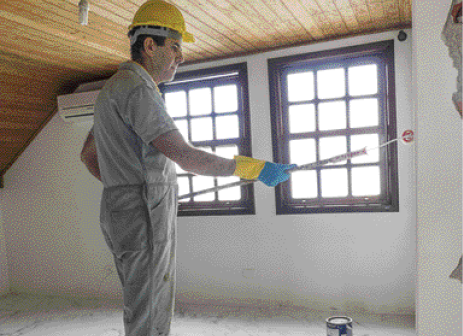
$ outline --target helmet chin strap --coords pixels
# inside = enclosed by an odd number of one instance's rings
[[[134,34],[133,35],[129,35],[130,39],[130,45],[131,45],[135,44],[137,39],[139,35],[151,35],[158,36],[180,40],[182,40],[182,35],[178,32],[174,30],[170,29],[166,27],[141,26],[140,26],[140,28],[136,30]]]

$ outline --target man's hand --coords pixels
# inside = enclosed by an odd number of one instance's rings
[[[256,159],[242,156],[234,156],[237,163],[237,168],[234,175],[238,176],[244,179],[254,180],[257,179],[262,182],[269,186],[273,187],[284,181],[288,180],[290,176],[287,171],[296,167],[296,165],[279,164]]]
[[[82,151],[80,156],[82,161],[90,173],[101,182],[101,177],[99,167],[96,149],[94,138],[92,130],[91,130],[88,135],[84,143]]]
[[[296,167],[295,163],[290,165],[286,164],[279,164],[270,162],[266,162],[264,167],[258,177],[259,180],[264,183],[268,186],[273,187],[284,181],[289,180],[290,176],[287,171],[292,169]]]

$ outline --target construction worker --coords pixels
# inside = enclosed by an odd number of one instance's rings
[[[185,141],[167,112],[157,84],[172,80],[179,64],[183,63],[182,42],[194,43],[194,36],[187,32],[182,14],[175,6],[160,0],[152,0],[143,4],[137,11],[129,28],[132,60],[121,64],[119,70],[104,85],[95,104],[94,126],[84,144],[81,154],[81,159],[92,174],[102,182],[104,187],[101,201],[100,226],[107,244],[113,255],[123,290],[125,332],[127,336],[149,336],[168,335],[174,310],[177,192],[175,162],[184,170],[200,175],[215,176],[238,176],[244,179],[257,179],[272,187],[289,178],[287,171],[294,165],[282,165],[240,156],[228,160],[195,148]]]

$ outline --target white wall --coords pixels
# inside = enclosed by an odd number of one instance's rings
[[[223,301],[223,297],[242,305],[249,300],[278,301],[311,307],[315,309],[364,310],[380,313],[414,314],[415,249],[415,190],[414,147],[399,147],[400,201],[400,213],[350,214],[332,214],[275,216],[274,191],[261,184],[256,185],[256,216],[201,218],[180,218],[178,296],[182,300],[214,300]],[[184,71],[248,60],[253,157],[272,160],[270,113],[268,90],[267,59],[297,53],[315,51],[396,38],[395,32],[278,51],[237,59],[185,67]],[[398,116],[398,129],[414,128],[411,106],[411,40],[401,43],[396,40],[396,64]],[[251,273],[252,277],[244,277],[243,273]]]
[[[462,285],[457,281],[448,279],[448,276],[457,264],[462,252],[462,134],[461,118],[455,109],[451,100],[452,93],[456,91],[456,82],[457,72],[453,67],[448,52],[440,37],[450,6],[451,0],[420,0],[414,1],[413,14],[413,49],[414,111],[417,116],[418,151],[417,155],[418,181],[417,197],[418,209],[417,215],[418,261],[417,305],[417,329],[419,335],[441,336],[461,335],[462,311]]]
[[[5,294],[9,292],[9,281],[8,266],[6,250],[5,242],[5,238],[3,226],[4,226],[3,222],[2,213],[2,195],[0,192],[0,295]]]
[[[4,225],[7,238],[6,242],[10,276],[10,283],[12,291],[48,294],[79,295],[94,295],[109,293],[116,293],[120,290],[117,280],[106,278],[106,265],[112,265],[112,258],[105,248],[104,241],[99,230],[99,204],[102,187],[100,183],[89,174],[79,160],[79,154],[84,140],[91,125],[79,125],[65,123],[56,115],[30,145],[5,176],[5,187],[2,191],[4,214]]]
[[[250,216],[179,218],[178,280],[178,300],[230,304],[266,304],[277,303],[301,305],[316,309],[362,311],[397,314],[414,314],[416,263],[416,226],[415,146],[399,146],[400,213],[329,214],[276,216],[273,190],[261,184],[256,185],[256,215]],[[105,268],[112,260],[99,230],[98,218],[101,187],[84,168],[77,158],[89,126],[68,125],[55,116],[6,174],[3,195],[6,209],[5,225],[9,263],[11,285],[13,290],[55,294],[94,295],[101,294],[120,297],[119,284],[115,272],[106,277]],[[254,156],[270,160],[272,156],[266,58],[397,38],[397,31],[256,55],[237,59],[185,67],[181,71],[248,60],[250,89],[253,149]],[[398,129],[414,128],[411,100],[411,39],[396,45]]]

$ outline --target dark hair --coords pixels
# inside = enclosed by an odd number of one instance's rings
[[[149,37],[153,39],[155,43],[159,46],[164,46],[165,44],[166,37],[150,35],[143,34],[138,36],[136,42],[130,47],[131,59],[134,61],[140,61],[142,58],[142,52],[144,47],[144,43],[145,39]],[[140,27],[135,27],[128,33],[129,37],[133,35]]]

